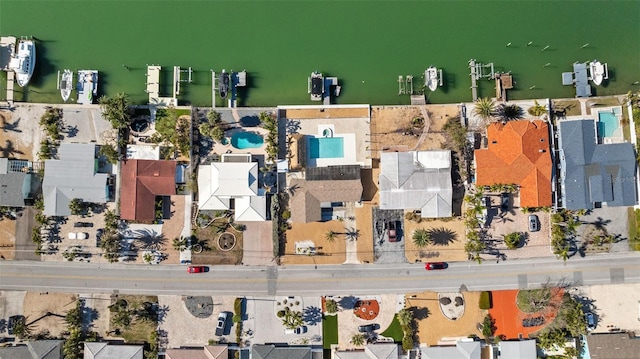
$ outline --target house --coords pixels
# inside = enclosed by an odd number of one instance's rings
[[[122,359],[143,359],[144,357],[143,345],[117,345],[101,342],[84,342],[84,359],[111,359],[115,358]]]
[[[360,173],[360,165],[339,165],[323,167],[308,167],[305,172],[305,178],[289,178],[291,218],[292,222],[305,223],[323,220],[322,212],[343,205],[348,202],[359,202],[362,197],[363,188]]]
[[[640,338],[635,337],[628,333],[608,333],[604,334],[594,334],[586,336],[586,349],[592,359],[629,359],[638,358],[638,353],[640,353]]]
[[[60,144],[58,151],[58,159],[50,159],[45,161],[45,172],[42,187],[44,206],[43,214],[47,216],[67,216],[71,214],[69,203],[76,198],[88,203],[106,203],[108,196],[107,183],[108,173],[96,173],[97,164],[96,159],[96,144]]]
[[[121,219],[143,222],[152,222],[155,218],[155,200],[157,196],[168,196],[176,194],[176,162],[167,160],[128,160],[123,162],[121,166],[120,215]]]
[[[251,359],[311,359],[322,358],[321,351],[319,356],[314,355],[310,347],[301,346],[299,347],[278,346],[272,345],[253,345],[251,352]]]
[[[212,346],[206,346],[202,348],[190,348],[168,349],[165,352],[165,359],[229,359],[229,353],[228,346],[224,345],[214,345]]]
[[[515,358],[522,359],[535,359],[538,357],[537,354],[536,341],[533,339],[527,339],[529,340],[509,341],[502,341],[498,343],[499,354],[498,358],[503,359]]]
[[[561,120],[559,126],[559,139],[561,174],[562,206],[568,210],[592,209],[604,203],[608,206],[632,206],[637,203],[636,180],[636,158],[634,149],[631,143],[598,144],[595,119],[591,119]]]
[[[515,184],[519,186],[520,196],[520,207],[547,207],[552,205],[552,191],[551,187],[552,171],[552,164],[549,140],[549,126],[545,121],[539,120],[529,121],[524,120],[520,121],[496,122],[490,124],[487,129],[488,148],[475,149],[476,186],[489,186],[495,184]]]
[[[0,359],[63,359],[63,348],[64,340],[33,340],[26,342],[26,345],[22,345],[3,347],[0,348]]]
[[[425,348],[420,348],[422,359],[481,359],[481,343],[478,341],[457,341],[456,346],[433,346]]]
[[[198,206],[200,210],[229,210],[234,209],[236,221],[267,221],[267,202],[264,189],[259,187],[258,179],[259,171],[257,162],[253,162],[251,154],[226,154],[221,157],[221,162],[215,162],[208,165],[199,166],[198,173]]]
[[[10,160],[6,158],[0,158],[0,206],[13,207],[23,207],[27,204],[24,202],[33,198],[32,181],[33,183],[32,167],[30,161],[16,160]]]
[[[333,359],[399,359],[399,352],[398,345],[394,343],[378,343],[376,344],[369,344],[365,346],[363,350],[335,351],[333,355]]]
[[[421,211],[421,217],[426,218],[452,217],[452,202],[451,151],[447,150],[440,151],[381,152],[380,160],[379,191],[381,209],[417,209]]]

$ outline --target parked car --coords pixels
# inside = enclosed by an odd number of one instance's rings
[[[93,227],[93,223],[89,222],[75,222],[74,225],[75,228],[89,227]]]
[[[501,196],[500,207],[502,212],[506,212],[509,210],[510,206],[510,194],[508,193],[502,193]]]
[[[206,266],[188,266],[187,268],[187,272],[190,273],[203,273],[208,271],[208,267]]]
[[[427,262],[425,265],[425,269],[428,270],[437,270],[446,269],[448,265],[446,263],[442,262]]]
[[[71,239],[87,239],[88,237],[88,233],[82,232],[69,232],[68,234],[68,238]]]
[[[101,229],[97,229],[96,234],[96,246],[99,247],[100,245],[101,237],[102,237],[104,233],[104,229],[100,228]]]
[[[297,335],[306,333],[308,329],[307,330],[307,326],[301,326],[293,329],[285,328],[285,334],[297,334]]]
[[[392,221],[388,222],[388,234],[389,242],[395,242],[398,240],[397,233],[396,221]]]
[[[215,333],[216,336],[220,336],[224,335],[224,331],[226,326],[226,322],[228,317],[228,313],[226,312],[220,312],[218,318]]]
[[[590,331],[594,330],[596,327],[596,322],[594,314],[590,312],[589,312],[585,314],[585,317],[587,325],[587,330]]]
[[[362,325],[358,327],[358,331],[362,333],[372,332],[372,331],[380,329],[380,325],[375,323],[371,323],[373,324]]]
[[[528,221],[529,231],[532,232],[536,232],[540,230],[540,224],[539,219],[537,215],[529,215],[528,217]]]

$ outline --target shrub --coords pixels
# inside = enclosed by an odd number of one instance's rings
[[[479,304],[479,308],[485,310],[492,309],[491,292],[487,291],[484,291],[480,293]]]
[[[282,219],[286,220],[290,219],[291,215],[291,212],[288,210],[284,210],[282,213]]]
[[[519,232],[513,232],[508,234],[504,235],[504,242],[508,249],[517,249],[521,242],[521,233]]]
[[[277,317],[279,318],[283,318],[285,315],[285,311],[283,310],[281,310],[277,312]]]
[[[410,335],[405,335],[402,340],[402,346],[405,351],[408,351],[414,348],[414,343],[412,335],[408,334]]]
[[[244,298],[236,298],[234,302],[234,313],[238,315],[241,315],[242,313],[242,306]]]

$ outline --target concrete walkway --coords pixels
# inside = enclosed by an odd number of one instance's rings
[[[357,255],[357,238],[355,239],[346,239],[346,259],[344,264],[359,264],[360,262]],[[344,223],[345,224],[345,228],[357,230],[355,218],[355,203],[348,203],[346,207]]]

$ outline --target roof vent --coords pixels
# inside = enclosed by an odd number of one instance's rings
[[[542,138],[541,137],[540,142],[544,142],[544,138]]]
[[[546,152],[546,150],[544,149],[540,149],[539,152],[542,153]]]
[[[497,144],[497,140],[493,140],[492,143],[493,144]]]

